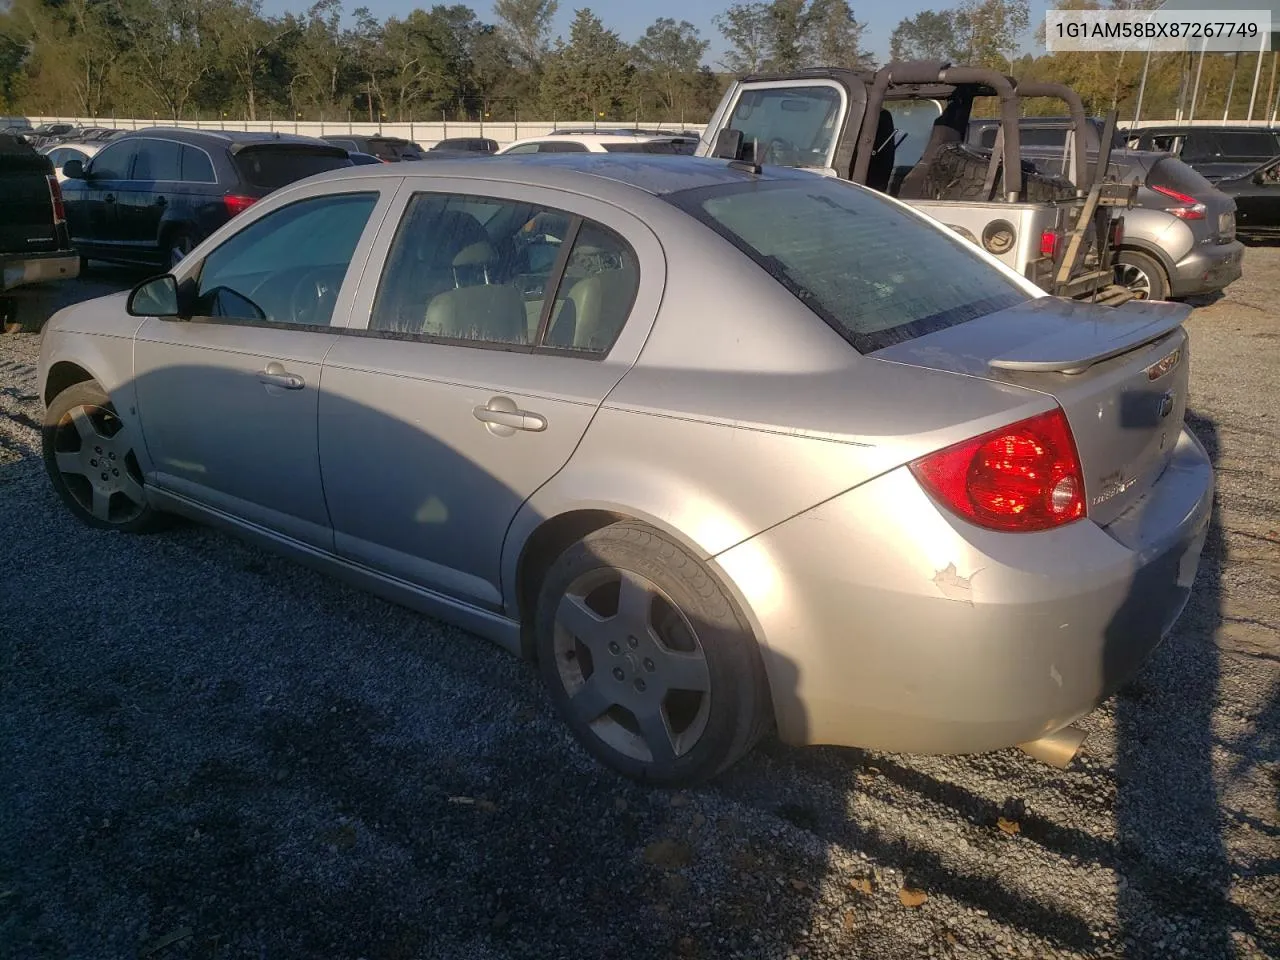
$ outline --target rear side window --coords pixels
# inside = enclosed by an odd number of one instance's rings
[[[588,148],[579,142],[566,140],[564,141],[548,141],[538,144],[538,153],[544,153],[571,152],[576,153],[589,152]]]
[[[1240,157],[1266,159],[1280,153],[1280,146],[1275,135],[1267,131],[1221,131],[1216,135],[1222,154],[1226,157]]]
[[[130,179],[137,181],[178,181],[181,177],[181,145],[170,141],[144,139],[140,140]]]
[[[246,149],[234,155],[234,164],[244,181],[254,187],[268,190],[272,190],[313,175],[352,165],[346,155],[333,155],[302,149],[265,146]]]
[[[874,193],[823,179],[818,182],[779,181],[714,187],[674,194],[667,198],[729,240],[862,352],[870,352],[1016,305],[1031,298],[1017,284],[980,258],[968,244],[900,210]]]
[[[181,179],[186,182],[197,183],[208,183],[217,182],[211,160],[204,150],[185,144],[182,148],[182,170]]]
[[[1221,151],[1215,135],[1206,131],[1192,131],[1185,135],[1181,152],[1182,158],[1189,162],[1198,162],[1212,160]]]
[[[349,140],[339,140],[329,139],[329,142],[335,145],[352,152],[364,152],[355,141]]]
[[[679,144],[671,141],[641,141],[637,142],[606,143],[602,145],[607,152],[636,153],[673,155],[684,153]]]
[[[1192,197],[1202,198],[1214,187],[1207,179],[1185,163],[1173,157],[1159,159],[1152,167],[1146,178],[1146,185],[1151,188],[1164,187]]]

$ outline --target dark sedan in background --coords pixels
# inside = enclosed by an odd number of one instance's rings
[[[1264,127],[1220,125],[1160,125],[1127,130],[1122,135],[1131,149],[1172,153],[1212,182],[1222,178],[1243,176],[1280,154],[1280,133]]]
[[[353,165],[346,150],[317,139],[272,133],[195,130],[157,127],[130,133],[111,141],[86,164],[73,161],[65,164],[62,188],[73,242],[84,260],[95,259],[169,268],[226,221],[272,191],[313,174]]]
[[[1220,191],[1234,199],[1237,209],[1237,229],[1241,236],[1251,239],[1273,238],[1280,237],[1280,156],[1256,169],[1242,175],[1218,180],[1214,185]]]
[[[377,135],[326,135],[320,139],[349,151],[363,153],[373,156],[386,163],[421,159],[426,150],[416,142],[396,137]]]

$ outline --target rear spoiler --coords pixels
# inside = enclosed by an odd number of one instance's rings
[[[1194,309],[1185,303],[1131,300],[1116,306],[1101,306],[1082,301],[1043,297],[1028,303],[1024,309],[1062,312],[1066,315],[1081,314],[1079,322],[1057,334],[1025,345],[989,361],[988,366],[994,370],[1021,372],[1078,374],[1097,364],[1159,340],[1178,329]]]
[[[228,149],[233,157],[245,151],[263,148],[270,148],[277,149],[283,147],[294,149],[304,149],[310,152],[326,155],[347,157],[348,151],[334,144],[323,141],[312,142],[305,140],[280,139],[257,141],[235,142]]]

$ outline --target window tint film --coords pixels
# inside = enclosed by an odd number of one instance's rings
[[[181,176],[181,145],[168,141],[143,139],[138,142],[138,148],[130,179],[137,181],[178,181]]]
[[[123,180],[128,178],[133,158],[136,141],[126,141],[104,149],[94,157],[91,166],[91,172],[94,179],[107,180]]]
[[[210,183],[216,180],[210,158],[203,150],[185,144],[182,148],[182,168],[181,179],[187,182],[200,183]]]
[[[779,181],[718,187],[674,194],[667,198],[724,236],[863,352],[873,351],[1027,301],[1030,296],[979,256],[967,243],[897,208],[873,193],[823,179],[818,183]]]
[[[1280,142],[1275,134],[1264,130],[1257,131],[1221,131],[1216,135],[1224,157],[1234,157],[1267,159],[1280,153]]]
[[[822,86],[743,90],[726,126],[741,132],[744,145],[752,144],[755,162],[802,167],[824,167],[828,165],[828,156],[834,147],[841,110],[841,95],[833,86]]]
[[[372,313],[369,329],[418,336],[518,346],[533,344],[553,272],[573,223],[571,215],[525,203],[454,195],[419,193],[411,199],[392,245]]]
[[[1193,131],[1185,135],[1181,152],[1182,159],[1189,162],[1198,162],[1214,159],[1220,148],[1215,135],[1206,131]]]
[[[327,326],[332,322],[333,308],[358,243],[377,200],[376,192],[318,197],[293,203],[252,222],[208,255],[200,271],[197,315],[254,322]]]
[[[234,155],[235,165],[245,182],[257,188],[272,190],[316,174],[352,165],[349,159],[345,156],[294,148],[278,148],[267,146],[245,149]]]
[[[557,153],[561,152],[572,153],[576,153],[589,152],[588,148],[579,142],[578,141],[546,141],[539,144],[538,148],[538,152],[543,153]]]
[[[613,231],[592,222],[583,222],[568,259],[542,345],[551,348],[582,351],[600,355],[607,353],[621,332],[633,305],[639,286],[639,272],[636,257],[629,245]]]

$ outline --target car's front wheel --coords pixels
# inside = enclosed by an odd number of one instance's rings
[[[756,642],[735,605],[703,565],[680,546],[642,523],[619,522],[590,534],[559,557],[544,579],[536,614],[536,639],[541,671],[557,709],[583,745],[608,766],[634,779],[668,785],[696,783],[715,775],[747,753],[764,732],[771,717],[768,688]]]
[[[46,410],[42,433],[43,459],[54,488],[75,515],[84,522],[97,528],[131,532],[144,532],[158,525],[161,516],[147,502],[141,470],[135,450],[136,437],[117,414],[106,393],[94,382],[83,382],[68,387],[56,396]]]

